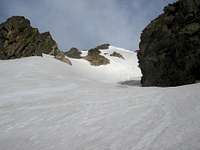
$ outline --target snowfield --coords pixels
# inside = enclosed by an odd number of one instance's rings
[[[200,84],[196,84],[179,87],[167,88],[158,88],[154,87],[148,88],[141,87],[138,85],[133,86],[121,85],[118,82],[130,79],[137,79],[141,74],[137,67],[137,63],[136,54],[126,51],[118,49],[126,59],[112,58],[108,56],[111,60],[111,65],[96,67],[90,66],[88,62],[84,60],[72,60],[72,66],[68,65],[48,56],[42,57],[32,57],[13,60],[0,61],[0,150],[200,150]],[[116,48],[110,47],[109,53]]]
[[[110,64],[106,65],[98,66],[91,66],[89,62],[85,60],[79,59],[81,60],[75,59],[69,59],[72,61],[73,67],[73,71],[85,78],[89,78],[91,80],[100,81],[106,83],[116,83],[120,81],[132,80],[139,79],[141,75],[141,71],[138,67],[138,62],[137,58],[136,53],[135,53],[131,51],[111,46],[108,50],[101,50],[101,54],[110,60]],[[117,57],[109,56],[114,52],[116,52],[121,54],[125,59],[122,59]],[[86,56],[87,55],[87,51],[82,51],[82,56]]]

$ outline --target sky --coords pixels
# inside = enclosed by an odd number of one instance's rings
[[[143,29],[155,18],[162,12],[164,7],[169,3],[175,2],[177,0],[0,0],[0,22],[4,22],[8,17],[13,16],[24,16],[30,19],[32,26],[39,28],[40,32],[50,31],[54,39],[57,41],[59,48],[65,51],[72,47],[76,47],[82,50],[91,48],[97,45],[105,43],[109,43],[115,46],[132,50],[137,50],[139,46],[140,36]]]

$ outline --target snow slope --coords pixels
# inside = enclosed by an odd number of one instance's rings
[[[110,60],[110,64],[106,65],[96,66],[91,66],[89,62],[85,60],[81,59],[69,59],[72,61],[73,67],[73,71],[85,78],[89,78],[91,80],[99,81],[107,83],[123,81],[137,79],[141,76],[141,72],[139,68],[138,67],[138,62],[137,57],[135,52],[115,47],[111,46],[110,47],[110,48],[106,50],[101,50],[101,54]],[[119,57],[113,57],[109,55],[113,53],[113,52],[117,52],[121,54],[125,59],[117,58]],[[87,51],[82,51],[82,56],[86,56],[87,55]]]
[[[168,88],[147,88],[136,86],[131,86],[121,85],[113,81],[107,82],[110,77],[106,77],[101,71],[97,71],[96,75],[101,72],[105,78],[101,77],[94,77],[93,67],[88,74],[84,73],[86,67],[78,72],[78,64],[83,62],[74,61],[73,66],[69,66],[57,60],[50,57],[30,57],[21,59],[5,61],[0,61],[0,72],[1,76],[0,81],[0,150],[200,150],[200,84],[189,85],[180,87]],[[122,79],[114,76],[115,80]]]

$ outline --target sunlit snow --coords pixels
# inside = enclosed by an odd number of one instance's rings
[[[200,84],[196,84],[179,87],[170,88],[142,87],[138,85],[132,86],[122,85],[117,82],[139,78],[142,75],[137,67],[136,53],[118,49],[116,50],[125,56],[125,60],[106,55],[111,61],[111,65],[95,67],[90,65],[86,60],[79,60],[71,59],[73,65],[70,66],[55,59],[49,56],[39,57],[32,57],[13,60],[0,61],[0,150],[200,150]],[[110,53],[117,48],[112,47],[107,51]]]

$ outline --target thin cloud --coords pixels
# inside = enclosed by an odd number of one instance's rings
[[[58,43],[61,49],[68,49],[72,47],[77,47],[83,49],[93,47],[99,44],[107,42],[112,44],[116,46],[123,47],[129,49],[138,49],[139,40],[141,31],[147,24],[152,19],[162,11],[163,6],[170,2],[174,2],[175,0],[129,0],[123,0],[125,1],[117,0],[33,0],[2,0],[1,4],[0,17],[0,21],[2,21],[6,18],[10,16],[17,15],[22,15],[28,17],[31,21],[34,26],[39,27],[40,31],[43,32],[49,30],[52,34],[54,38]]]

